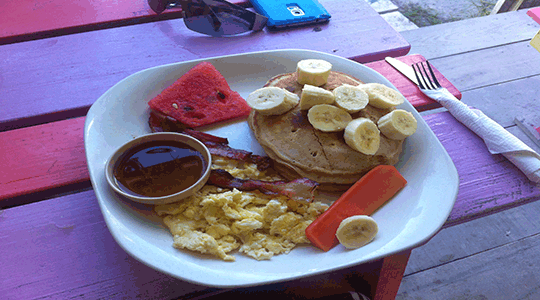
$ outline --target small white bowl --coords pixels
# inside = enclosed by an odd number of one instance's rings
[[[127,198],[140,203],[156,205],[166,204],[179,201],[187,197],[192,195],[203,187],[206,183],[210,175],[212,159],[208,148],[200,141],[190,136],[178,133],[163,132],[161,133],[153,133],[144,135],[136,138],[128,142],[116,150],[106,163],[105,174],[108,183],[115,192]],[[189,187],[179,192],[170,195],[155,197],[135,195],[124,191],[120,188],[117,180],[114,175],[114,168],[128,151],[143,144],[157,141],[167,141],[182,142],[190,146],[201,153],[206,165],[201,178]]]

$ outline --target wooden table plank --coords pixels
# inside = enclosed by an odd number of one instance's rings
[[[0,55],[4,60],[0,67],[1,80],[0,91],[0,130],[32,125],[85,115],[89,106],[109,88],[129,75],[144,69],[165,64],[217,56],[267,50],[294,48],[314,50],[349,58],[362,62],[374,61],[389,56],[401,56],[407,54],[410,44],[401,36],[364,1],[350,0],[323,0],[323,4],[332,16],[332,20],[327,24],[319,26],[320,31],[310,27],[292,29],[277,33],[265,31],[227,38],[215,38],[202,35],[186,29],[182,20],[170,20],[108,29],[1,46]]]
[[[475,89],[480,89],[489,86],[527,78],[540,75],[540,57],[537,51],[529,45],[530,36],[526,41],[512,43],[503,47],[490,47],[485,49],[463,53],[459,55],[453,55],[436,58],[429,60],[463,93]],[[467,99],[462,100],[467,104]],[[518,91],[508,91],[516,93]]]
[[[0,14],[3,26],[0,27],[0,44],[19,42],[87,31],[142,23],[181,17],[181,10],[178,8],[166,10],[162,14],[158,15],[152,11],[146,0],[117,0],[113,1],[95,0],[74,1],[68,0],[44,0],[26,1],[4,0]],[[228,2],[244,5],[249,5],[248,0],[232,0]]]
[[[504,127],[509,127],[515,125],[514,118],[523,116],[525,112],[540,112],[539,89],[535,87],[540,87],[540,68],[537,75],[528,77],[517,80],[508,81],[503,83],[490,85],[484,87],[463,92],[463,96],[462,101],[471,107],[475,107],[480,109],[491,118]],[[538,60],[540,62],[540,56],[537,52]]]
[[[428,59],[453,56],[459,58],[462,53],[472,52],[478,50],[507,45],[513,43],[527,41],[540,29],[540,25],[538,24],[527,15],[525,10],[481,17],[473,18],[447,23],[423,27],[413,30],[400,32],[411,45],[410,53],[420,53]],[[469,70],[475,70],[471,66]],[[516,53],[508,55],[511,57]]]
[[[89,180],[84,147],[84,117],[14,130],[0,133],[4,142],[0,147],[0,165],[2,170],[0,177],[1,194],[0,199],[4,199],[31,194],[49,189],[78,183]]]

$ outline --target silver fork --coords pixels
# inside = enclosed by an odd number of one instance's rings
[[[457,101],[460,103],[462,103],[445,88],[441,86],[435,75],[430,63],[426,60],[425,62],[416,63],[412,66],[420,88],[423,93],[437,101],[442,105],[446,107],[445,103],[449,101]]]
[[[426,60],[425,65],[423,62],[415,63],[413,66],[418,83],[421,89],[427,89],[434,90],[442,88],[435,75],[432,68],[430,63]],[[429,71],[429,75],[425,67],[426,66]]]
[[[420,90],[426,95],[439,103],[451,113],[461,122],[468,126],[467,119],[471,118],[476,119],[477,115],[466,105],[460,101],[451,93],[445,88],[441,86],[437,79],[429,61],[414,63],[412,67],[416,76]]]

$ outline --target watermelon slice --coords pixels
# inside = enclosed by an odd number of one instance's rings
[[[236,92],[231,90],[227,82],[221,73],[210,62],[203,62],[198,64],[182,76],[170,86],[157,96],[149,101],[150,108],[160,113],[173,118],[186,125],[193,128],[211,124],[235,118],[247,116],[251,109],[243,98]]]

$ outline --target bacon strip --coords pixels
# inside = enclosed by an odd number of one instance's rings
[[[219,137],[206,133],[192,129],[186,127],[176,120],[157,112],[152,111],[150,115],[149,124],[153,132],[177,132],[186,134],[196,138],[208,147],[211,154],[213,155],[249,162],[256,164],[258,169],[262,171],[266,170],[272,166],[272,162],[269,157],[256,155],[251,152],[230,147],[226,138]]]
[[[181,133],[189,127],[179,122],[175,119],[171,117],[155,111],[151,110],[149,121],[149,125],[152,132],[176,132]]]
[[[236,160],[250,162],[256,164],[259,170],[263,171],[272,167],[272,162],[270,157],[255,155],[251,152],[230,147],[226,138],[219,137],[192,129],[170,117],[154,111],[151,111],[149,123],[152,132],[175,132],[187,134],[196,138],[208,147],[211,154]],[[297,179],[292,181],[277,181],[273,182],[256,180],[247,180],[236,178],[224,170],[212,170],[208,183],[214,185],[225,188],[235,188],[239,190],[246,191],[258,190],[265,194],[274,195],[284,195],[292,199],[307,202],[312,202],[318,183],[306,178]]]
[[[228,145],[228,139],[226,138],[215,136],[210,134],[195,130],[191,129],[186,129],[182,132],[196,138],[205,144],[206,142],[220,144],[224,145]]]
[[[297,179],[292,181],[274,181],[276,182],[236,178],[226,171],[221,169],[213,170],[212,169],[208,182],[210,184],[225,188],[235,188],[242,191],[249,191],[258,190],[263,193],[269,195],[284,195],[294,200],[308,202],[312,202],[315,195],[315,190],[319,184],[316,182],[306,178]]]

